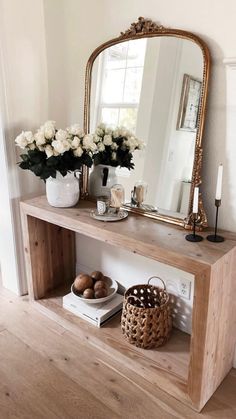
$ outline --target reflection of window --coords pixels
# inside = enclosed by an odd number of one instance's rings
[[[142,82],[144,62],[146,47],[146,39],[139,40],[134,40],[118,44],[106,49],[102,55],[101,71],[100,81],[98,77],[97,89],[98,93],[97,110],[97,123],[101,121],[113,126],[119,125],[124,126],[135,132],[138,108]]]

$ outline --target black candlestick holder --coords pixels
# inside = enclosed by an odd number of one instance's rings
[[[207,240],[213,242],[219,243],[224,241],[224,237],[221,236],[217,234],[218,222],[218,214],[219,208],[221,204],[221,200],[219,199],[215,199],[216,213],[215,223],[215,227],[214,234],[210,235],[207,236]]]
[[[193,233],[186,235],[185,238],[187,241],[194,242],[199,242],[203,240],[203,237],[201,236],[196,234],[196,222],[197,214],[193,213]]]

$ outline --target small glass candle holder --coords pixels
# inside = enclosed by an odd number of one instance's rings
[[[109,198],[106,196],[101,196],[97,198],[97,212],[99,215],[103,215],[107,213],[109,208]]]
[[[148,184],[146,182],[142,181],[139,181],[135,183],[134,189],[133,198],[136,203],[137,207],[141,207],[142,203],[145,201],[146,197]]]
[[[116,209],[116,211],[117,213],[124,202],[124,198],[125,194],[124,191],[124,187],[120,184],[116,184],[111,187],[111,198],[110,205],[111,207]]]

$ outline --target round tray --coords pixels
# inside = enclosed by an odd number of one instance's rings
[[[106,297],[94,299],[87,299],[82,296],[82,294],[77,293],[74,287],[72,283],[71,290],[72,294],[77,298],[82,301],[88,304],[97,304],[105,302],[109,300],[116,294],[118,287],[118,285],[116,281],[108,277],[105,277],[105,281],[106,281],[109,287],[108,291],[108,295]]]
[[[105,222],[111,222],[120,221],[128,217],[128,212],[124,210],[120,210],[118,213],[112,212],[107,213],[103,215],[98,214],[97,211],[91,211],[90,214],[91,217],[97,220]]]

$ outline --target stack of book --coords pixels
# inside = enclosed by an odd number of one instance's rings
[[[92,304],[87,303],[81,300],[77,297],[71,293],[69,293],[63,297],[63,308],[70,311],[75,315],[85,320],[98,327],[100,327],[118,313],[122,308],[123,300],[123,296],[117,293],[116,293],[112,299],[104,303]]]

